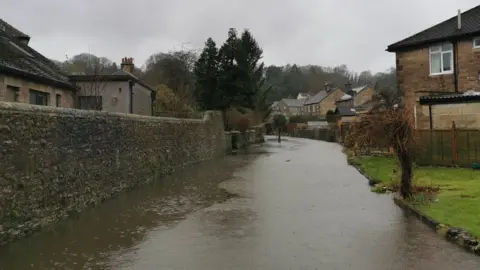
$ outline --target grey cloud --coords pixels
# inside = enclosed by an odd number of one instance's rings
[[[151,53],[181,48],[180,44],[187,43],[188,48],[200,49],[208,36],[214,38],[219,45],[225,40],[228,28],[235,27],[240,31],[245,28],[250,29],[263,47],[265,63],[281,65],[288,63],[329,65],[330,66],[344,64],[357,71],[364,70],[380,71],[394,65],[394,55],[384,51],[388,45],[455,15],[457,9],[466,10],[478,4],[478,0],[451,1],[447,0],[409,0],[399,1],[371,0],[367,1],[347,0],[190,0],[153,1],[149,0],[126,1],[122,0],[84,1],[26,0],[2,0],[0,17],[32,36],[31,45],[48,57],[63,60],[66,53],[72,55],[88,51],[117,61],[124,56],[134,57],[140,66]]]

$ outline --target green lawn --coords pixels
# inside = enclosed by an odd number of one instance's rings
[[[441,189],[438,195],[438,201],[426,204],[418,204],[417,208],[429,216],[438,221],[451,226],[460,227],[470,232],[480,238],[480,172],[472,169],[460,168],[443,168],[423,167],[414,169],[414,184],[425,186],[437,186]],[[383,157],[360,157],[357,161],[364,172],[372,178],[387,185],[398,181],[400,174],[400,170],[396,173],[392,172],[398,168],[395,159]]]

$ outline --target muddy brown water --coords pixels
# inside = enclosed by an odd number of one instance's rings
[[[242,154],[204,163],[151,184],[140,187],[32,236],[0,248],[0,270],[23,269],[215,269],[338,269],[381,270],[419,269],[423,270],[480,269],[480,259],[445,241],[413,217],[404,214],[392,201],[388,195],[378,195],[370,192],[365,179],[353,168],[348,166],[339,145],[316,141],[288,138],[280,144],[270,139],[261,149],[254,150],[248,155]]]

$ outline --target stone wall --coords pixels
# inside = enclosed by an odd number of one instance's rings
[[[359,92],[354,98],[354,106],[357,106],[363,104],[368,101],[372,100],[373,96],[375,92],[373,88],[374,87],[367,87],[367,88]]]
[[[447,129],[447,130],[452,128],[452,122],[455,121],[456,127],[460,129],[480,129],[480,103],[464,103],[460,104],[452,104],[432,105],[432,125],[433,129]],[[427,111],[428,116],[428,106],[423,106]]]
[[[324,99],[320,102],[320,107],[318,115],[324,118],[329,110],[335,111],[336,105],[336,101],[340,99],[345,93],[339,88],[335,88],[337,89],[334,89],[332,93],[331,93]]]
[[[69,109],[0,102],[0,244],[21,236],[53,221],[79,211],[90,205],[94,205],[123,191],[156,179],[181,167],[223,155],[225,151],[225,140],[221,115],[215,112],[208,112],[203,120],[166,118]]]

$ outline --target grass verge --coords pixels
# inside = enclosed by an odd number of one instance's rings
[[[435,195],[435,199],[428,202],[417,196],[424,196],[421,194],[416,194],[415,207],[421,212],[443,224],[455,227],[459,227],[466,230],[476,237],[480,237],[480,218],[478,218],[478,212],[480,208],[480,172],[472,169],[458,168],[423,167],[414,169],[414,175],[413,184],[419,186],[438,187],[439,191]],[[368,156],[356,158],[353,163],[360,167],[364,173],[376,181],[387,186],[397,184],[401,173],[397,168],[397,163],[395,159],[386,157],[380,157]]]

